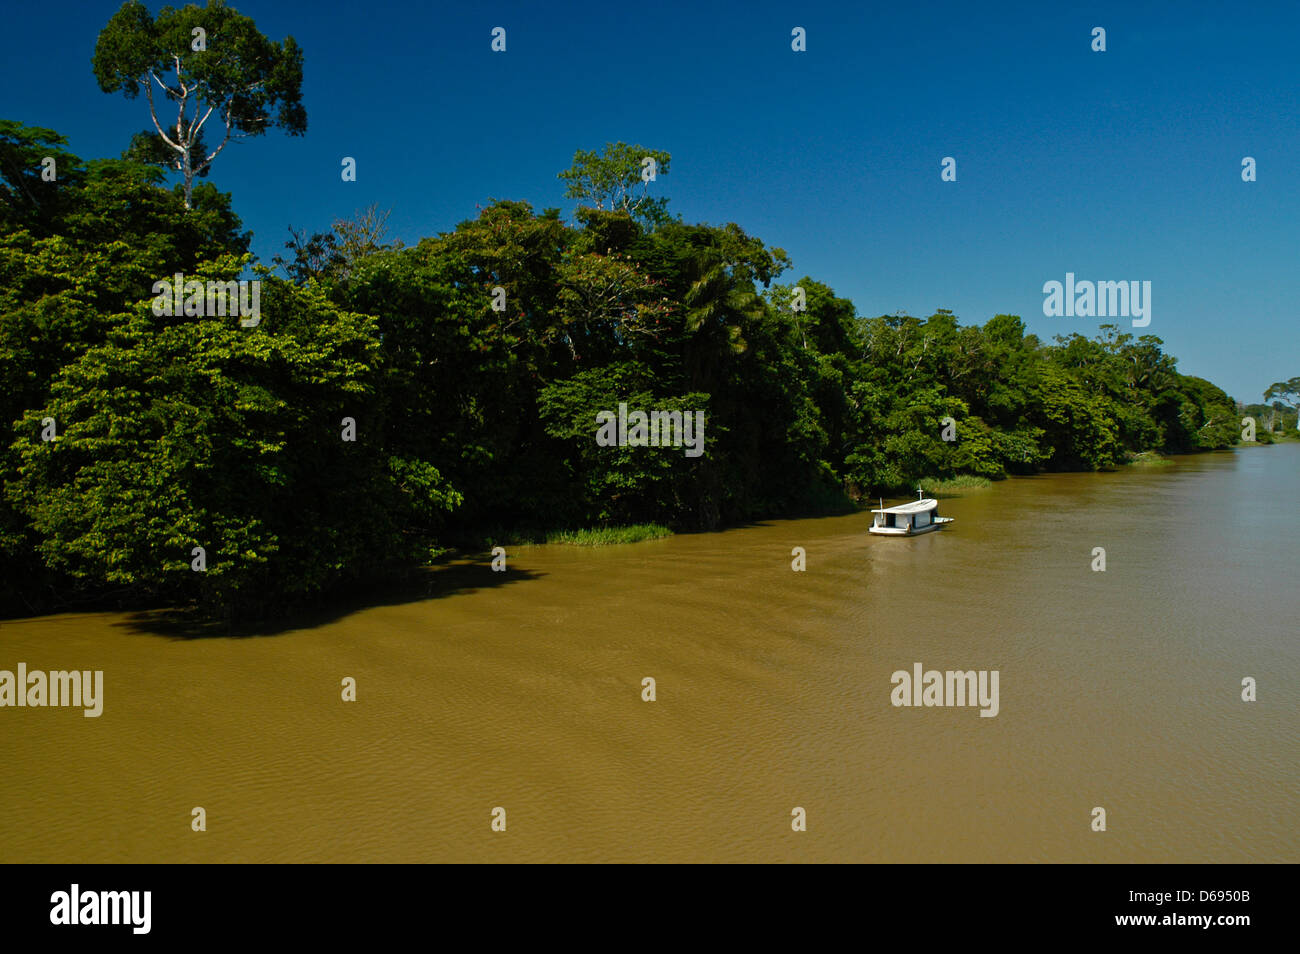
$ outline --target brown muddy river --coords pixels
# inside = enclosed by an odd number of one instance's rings
[[[0,622],[0,670],[104,670],[103,715],[86,719],[79,708],[0,707],[0,860],[29,862],[436,861],[839,861],[1298,862],[1300,787],[1300,443],[1183,458],[1167,468],[1011,480],[940,503],[951,526],[910,540],[867,536],[868,514],[767,524],[604,549],[543,546],[512,550],[504,575],[480,564],[435,572],[432,595],[394,597],[265,636],[182,639],[132,614],[74,614]],[[998,714],[981,718],[979,707],[892,706],[892,673],[923,669],[999,671]],[[807,572],[791,571],[794,546],[807,549]],[[1242,701],[1242,678],[1257,679],[1257,702]],[[341,700],[342,678],[356,679],[356,702]],[[656,680],[656,701],[642,701],[642,678]],[[792,831],[793,808],[805,809],[807,831]],[[1106,572],[1092,571],[1094,547],[1105,548]],[[1092,831],[1094,807],[1106,809],[1106,831]],[[191,830],[193,808],[205,809],[206,831]],[[506,831],[491,829],[495,807],[506,809]]]

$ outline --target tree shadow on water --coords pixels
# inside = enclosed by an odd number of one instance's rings
[[[178,640],[275,636],[322,626],[368,609],[418,603],[541,578],[545,573],[511,567],[502,572],[492,571],[489,558],[471,558],[463,554],[445,556],[392,582],[359,584],[319,596],[275,614],[251,619],[217,619],[193,607],[160,608],[137,610],[112,625],[151,635]]]

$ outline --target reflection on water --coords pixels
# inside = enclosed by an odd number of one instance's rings
[[[911,540],[868,536],[869,514],[771,524],[610,548],[534,547],[513,551],[506,582],[483,565],[450,569],[455,580],[411,599],[394,599],[263,638],[179,639],[126,614],[75,614],[0,623],[0,668],[104,670],[104,715],[86,720],[77,709],[0,708],[0,861],[1300,861],[1295,812],[1300,788],[1300,600],[1299,444],[1185,458],[1159,470],[1017,479],[942,502],[952,526]],[[927,669],[1000,671],[999,715],[982,719],[977,708],[893,708],[890,675],[920,662]],[[1242,677],[1258,679],[1258,702],[1241,702]],[[807,572],[791,572],[792,547],[807,549]],[[1093,807],[1106,808],[1108,832],[1090,831]],[[343,677],[357,679],[357,702],[340,701]],[[193,807],[206,809],[207,832],[190,831]],[[807,810],[808,831],[791,831],[793,807]],[[507,831],[492,832],[490,811],[506,808]],[[641,701],[643,677],[656,679],[657,701]],[[1091,571],[1094,547],[1106,549],[1106,572]]]

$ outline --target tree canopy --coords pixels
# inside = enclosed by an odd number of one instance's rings
[[[127,0],[99,34],[92,62],[97,83],[105,93],[121,92],[130,100],[145,92],[154,129],[133,135],[126,157],[178,171],[183,178],[185,207],[190,208],[194,177],[204,175],[232,138],[258,137],[276,126],[295,136],[306,131],[306,113],[301,101],[303,53],[292,37],[276,43],[259,33],[253,20],[217,0],[208,0],[207,6],[163,7],[154,18],[139,0]],[[218,143],[209,150],[205,134],[212,133],[211,118],[224,127]],[[173,108],[175,119],[164,111]]]
[[[651,195],[650,182],[669,172],[671,156],[666,152],[620,142],[607,144],[600,153],[580,149],[575,153],[573,165],[557,176],[568,183],[564,197],[580,200],[580,207],[625,214],[650,228],[672,219],[667,210],[667,197]]]
[[[1134,337],[1111,325],[1042,342],[1013,314],[965,325],[952,312],[866,316],[812,275],[789,281],[790,258],[733,223],[715,226],[648,216],[591,181],[576,223],[521,201],[495,201],[454,228],[405,247],[385,239],[383,215],[373,208],[291,245],[283,279],[261,269],[263,321],[253,329],[232,318],[154,315],[151,284],[178,271],[203,279],[233,281],[249,264],[248,241],[226,195],[207,182],[194,187],[188,214],[181,185],[167,190],[156,167],[129,159],[82,162],[54,131],[0,122],[0,417],[8,431],[0,446],[0,607],[24,614],[83,595],[200,605],[219,613],[260,614],[414,566],[447,547],[503,539],[525,531],[655,522],[681,529],[710,529],[756,518],[818,511],[913,487],[918,479],[1108,468],[1146,450],[1181,452],[1227,447],[1239,440],[1239,409],[1209,381],[1181,374],[1157,336]],[[678,446],[604,446],[596,440],[597,416],[620,406],[705,418],[704,453],[692,458]],[[31,173],[53,152],[62,166],[57,191]],[[656,155],[639,147],[619,147],[612,156]],[[206,569],[193,569],[195,547],[205,550]]]
[[[1271,401],[1278,398],[1293,407],[1300,406],[1300,375],[1287,380],[1274,383],[1264,392],[1264,401]]]

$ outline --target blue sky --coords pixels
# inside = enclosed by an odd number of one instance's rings
[[[1044,318],[1042,285],[1074,271],[1078,279],[1151,281],[1152,324],[1130,332],[1158,334],[1186,372],[1210,378],[1241,400],[1256,401],[1270,382],[1300,374],[1300,237],[1300,66],[1295,52],[1300,6],[1169,3],[677,3],[442,3],[234,0],[271,39],[293,35],[305,51],[306,137],[271,134],[229,147],[214,165],[211,181],[230,192],[263,261],[281,249],[289,225],[317,230],[374,202],[392,209],[393,234],[409,242],[451,228],[493,197],[571,209],[556,173],[570,165],[575,150],[620,140],[669,151],[673,166],[656,184],[686,221],[732,222],[792,255],[792,280],[808,273],[854,301],[862,315],[951,308],[965,324],[1013,312],[1040,336],[1095,330],[1100,318]],[[0,36],[0,116],[57,129],[83,157],[117,155],[148,120],[145,102],[99,92],[89,66],[96,38],[118,3],[9,4]],[[341,157],[357,158],[358,182],[340,181]],[[490,52],[490,30],[507,28],[507,52]],[[1257,159],[1258,181],[1241,181],[1242,157]],[[941,182],[940,161],[957,159],[957,182]],[[808,52],[791,52],[790,33],[806,28]],[[1090,50],[1095,25],[1107,30],[1107,52]]]

